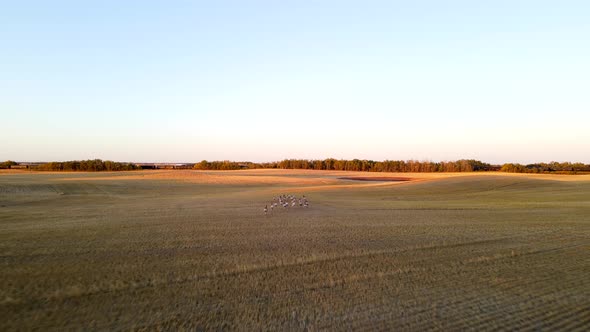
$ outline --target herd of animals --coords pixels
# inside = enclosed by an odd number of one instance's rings
[[[290,208],[309,208],[309,202],[305,195],[299,197],[292,195],[281,195],[277,197],[273,197],[269,207],[268,203],[264,208],[264,213],[266,216],[269,212],[271,213],[276,208],[281,207],[285,209]]]

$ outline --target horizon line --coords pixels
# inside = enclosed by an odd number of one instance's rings
[[[393,161],[401,161],[408,162],[412,161],[424,163],[425,162],[438,163],[451,162],[455,162],[463,160],[474,160],[494,166],[500,166],[504,164],[520,164],[525,165],[545,163],[570,163],[574,164],[577,163],[586,164],[586,162],[580,161],[573,161],[569,160],[561,161],[556,160],[546,161],[539,161],[524,163],[510,161],[506,161],[498,163],[494,163],[472,158],[463,158],[451,160],[441,160],[435,161],[431,159],[382,159],[384,160],[352,158],[351,159],[327,157],[329,158],[285,158],[277,160],[267,161],[236,160],[224,159],[202,159],[198,161],[183,162],[175,161],[119,161],[111,159],[96,158],[80,159],[55,160],[47,161],[38,160],[36,161],[18,161],[10,159],[0,159],[0,163],[6,161],[13,161],[20,164],[39,164],[55,162],[68,162],[77,161],[96,160],[109,161],[121,163],[142,164],[197,164],[203,161],[212,162],[222,162],[245,163],[263,164],[278,163],[285,160],[295,160],[320,161],[333,159],[334,160],[341,160],[350,161],[354,160],[380,162]]]

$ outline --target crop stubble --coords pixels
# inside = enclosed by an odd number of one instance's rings
[[[587,330],[590,325],[590,194],[590,181],[585,177],[542,177],[495,174],[411,175],[423,180],[415,183],[366,185],[337,179],[359,173],[292,171],[240,171],[236,172],[148,171],[110,174],[74,173],[31,174],[11,173],[0,174],[0,308],[5,318],[0,321],[0,330],[16,330],[200,328],[204,329],[237,328],[251,330],[302,329],[409,330],[485,330],[508,329]],[[305,193],[311,201],[311,208],[280,209],[265,217],[261,209],[274,195],[291,192]]]

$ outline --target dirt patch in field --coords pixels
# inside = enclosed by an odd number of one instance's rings
[[[364,181],[370,181],[389,182],[397,182],[410,181],[414,180],[414,179],[406,177],[340,177],[339,179],[345,180]]]

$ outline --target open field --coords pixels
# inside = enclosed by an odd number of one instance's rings
[[[317,330],[562,330],[590,330],[590,176],[529,175],[496,173],[399,174],[319,171],[249,170],[245,171],[148,171],[109,173],[32,173],[24,171],[0,171],[0,330],[164,329]],[[279,194],[307,195],[310,208],[278,208],[265,217],[262,208]],[[345,180],[341,177],[410,177],[414,181],[392,182]]]

